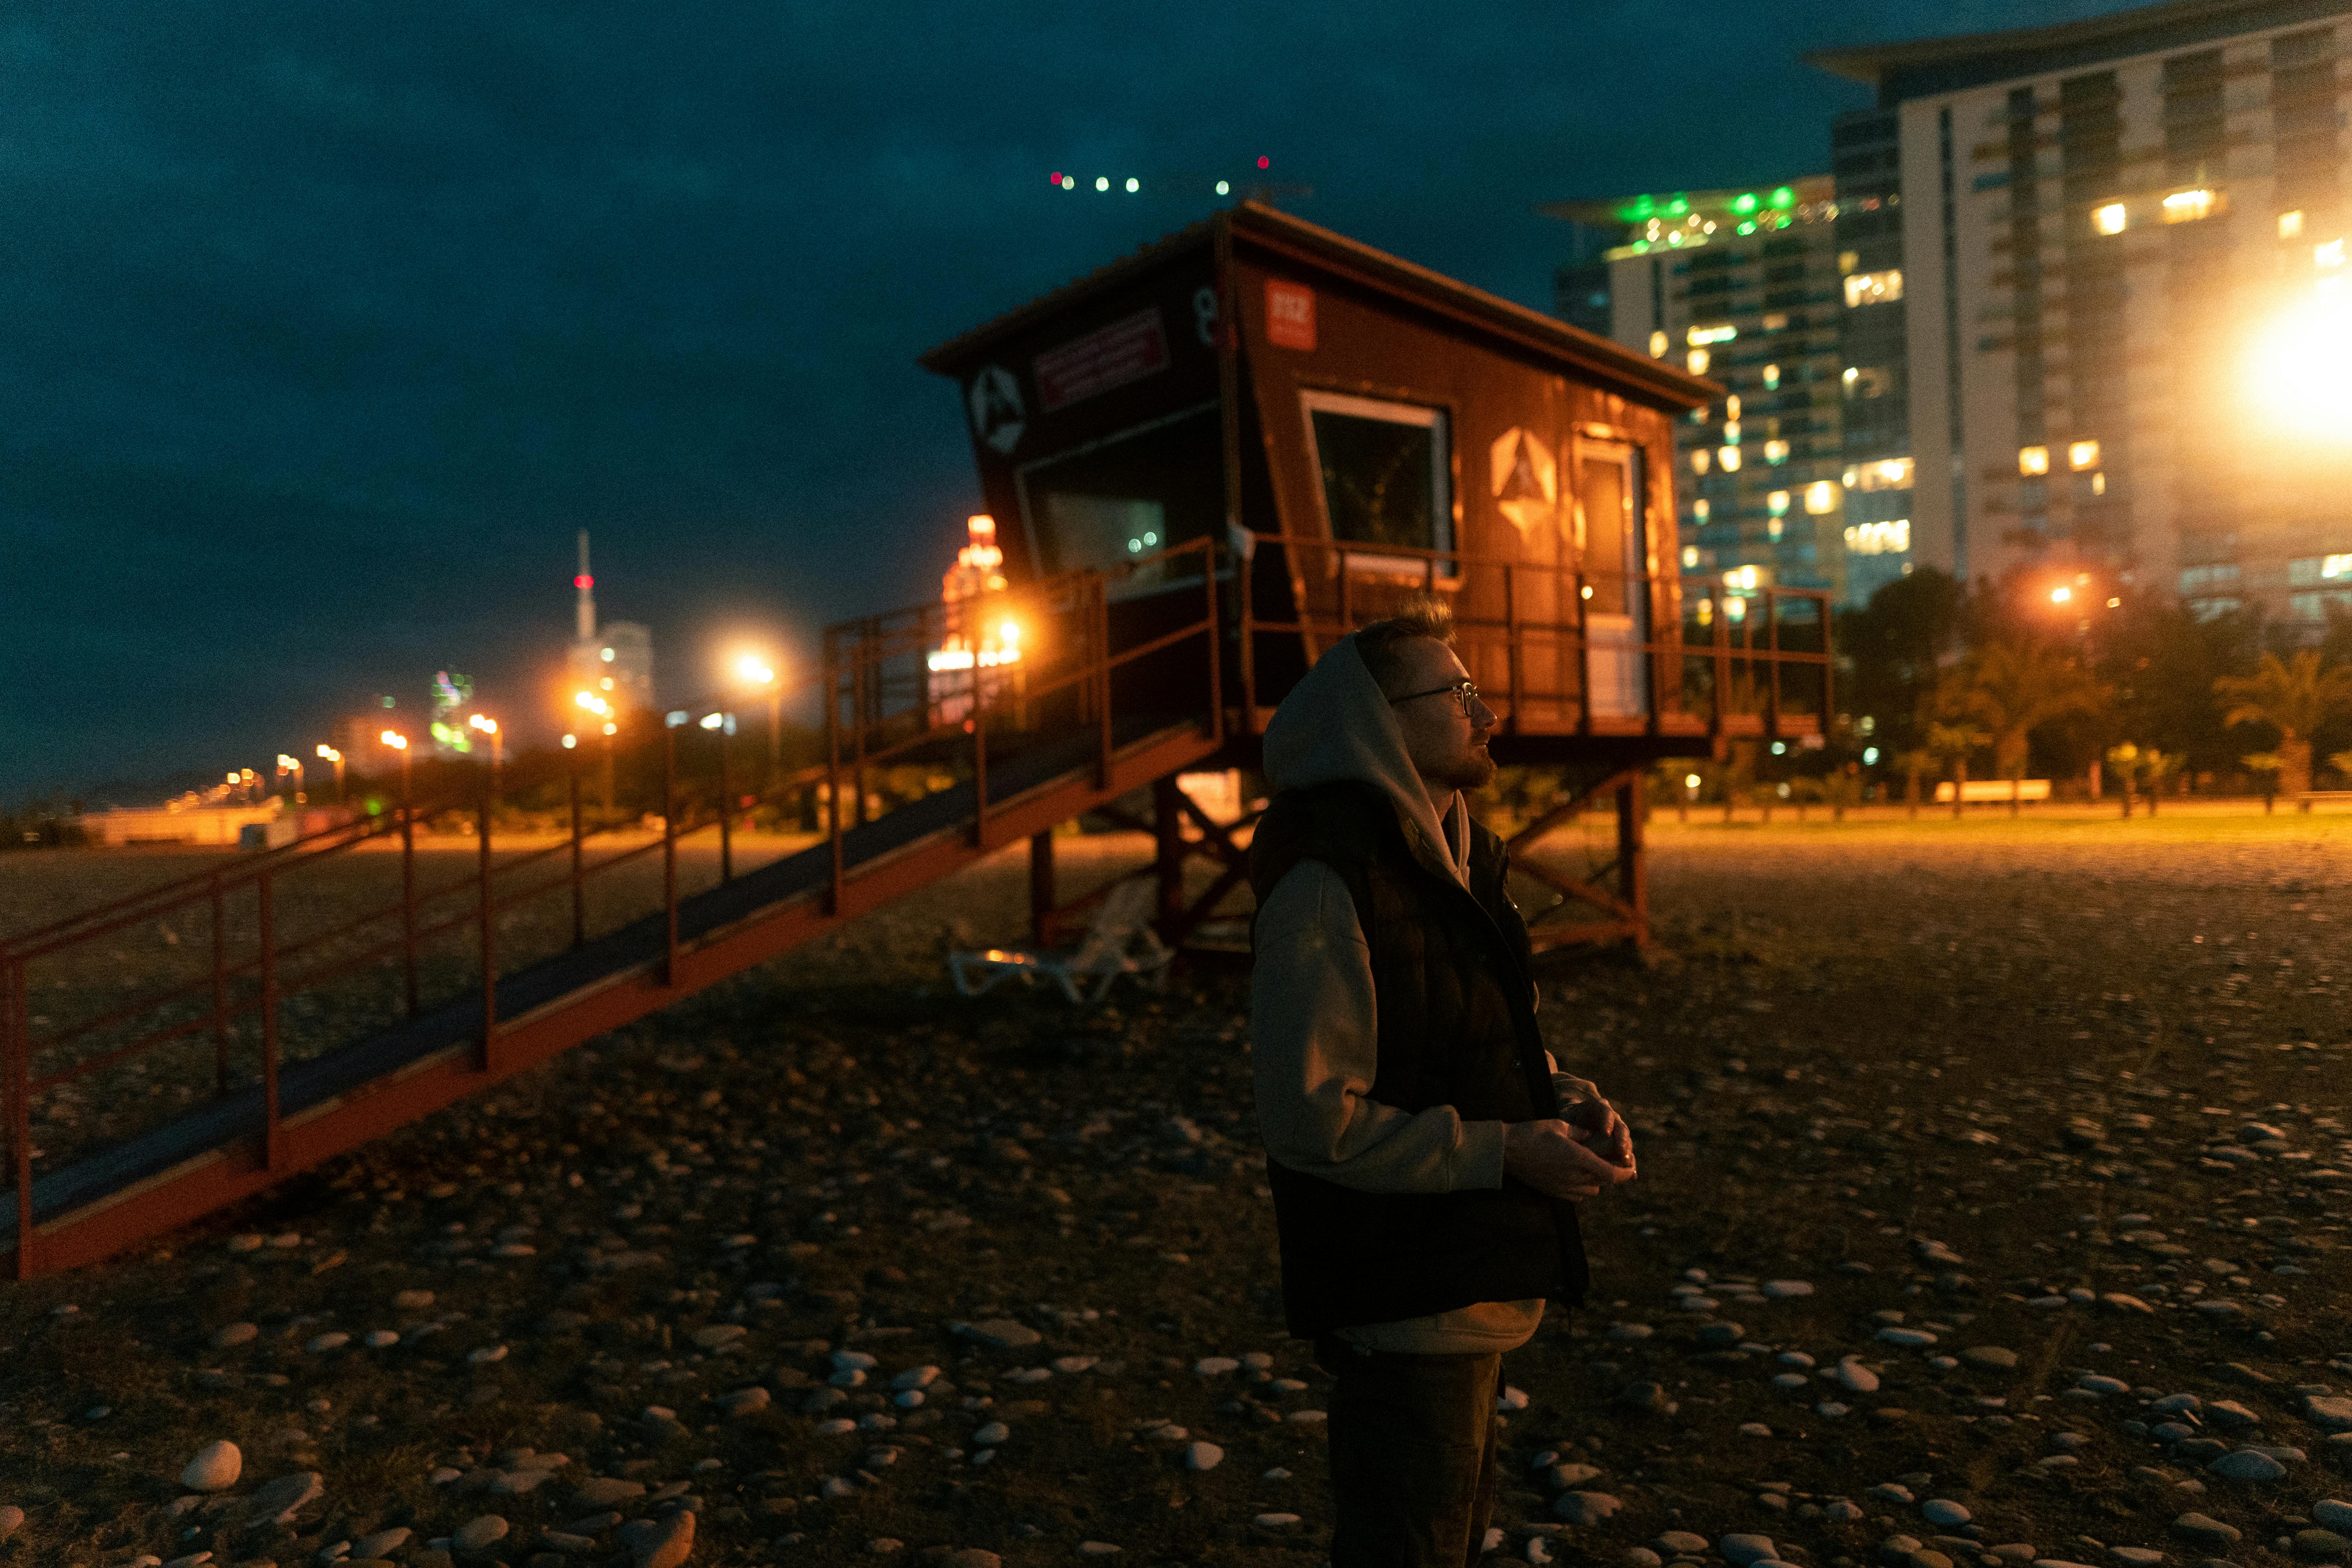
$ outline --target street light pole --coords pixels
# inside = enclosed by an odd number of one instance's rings
[[[342,752],[331,745],[321,743],[316,747],[316,754],[332,764],[335,781],[335,799],[338,805],[344,804],[344,757]]]

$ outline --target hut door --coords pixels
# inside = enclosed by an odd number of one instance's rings
[[[1636,456],[1631,446],[1580,439],[1575,443],[1575,492],[1581,548],[1580,563],[1590,687],[1587,706],[1594,718],[1643,718],[1649,712],[1644,647],[1648,631],[1648,595]]]

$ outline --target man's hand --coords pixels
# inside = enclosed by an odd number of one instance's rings
[[[1505,1174],[1555,1198],[1578,1201],[1597,1195],[1604,1188],[1633,1178],[1635,1173],[1630,1159],[1622,1165],[1612,1163],[1583,1145],[1591,1134],[1562,1121],[1555,1119],[1505,1124]]]
[[[1579,1141],[1590,1144],[1608,1162],[1633,1173],[1635,1163],[1630,1129],[1591,1081],[1563,1074],[1570,1092],[1579,1098],[1563,1108],[1565,1120],[1576,1130]]]

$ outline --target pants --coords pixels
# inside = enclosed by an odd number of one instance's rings
[[[1330,1478],[1336,1518],[1329,1568],[1472,1568],[1479,1560],[1496,1495],[1500,1355],[1425,1355],[1361,1352],[1330,1335],[1317,1342],[1317,1361],[1334,1379],[1328,1417]]]

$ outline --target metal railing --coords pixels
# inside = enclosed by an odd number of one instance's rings
[[[855,867],[845,837],[868,817],[868,775],[899,759],[921,760],[943,773],[949,788],[971,786],[971,843],[992,847],[991,823],[1028,784],[992,790],[992,776],[1044,734],[1065,736],[1082,724],[1098,784],[1113,776],[1115,676],[1133,662],[1197,638],[1202,649],[1199,724],[1220,738],[1219,604],[1207,540],[1138,562],[1140,568],[1198,553],[1204,595],[1199,617],[1129,647],[1112,649],[1107,578],[1087,571],[953,605],[929,605],[828,628],[814,686],[823,714],[825,759],[739,794],[727,699],[707,699],[648,717],[660,730],[613,742],[602,761],[660,747],[660,837],[637,845],[618,842],[643,825],[629,816],[591,824],[582,798],[591,747],[566,752],[569,829],[556,844],[497,855],[489,770],[478,770],[469,798],[412,802],[404,769],[400,800],[380,815],[342,824],[0,941],[0,1041],[18,1278],[35,1271],[35,1108],[103,1073],[110,1103],[130,1106],[138,1089],[175,1091],[174,1110],[195,1097],[190,1074],[155,1083],[147,1069],[164,1049],[198,1036],[211,1040],[207,1089],[215,1100],[260,1089],[250,1136],[267,1172],[285,1170],[286,1144],[279,1097],[289,1009],[335,1001],[359,1024],[341,1039],[307,1026],[308,1058],[478,993],[474,1065],[489,1073],[499,1066],[500,964],[520,968],[499,940],[507,917],[562,896],[569,905],[539,942],[550,957],[592,941],[591,887],[659,854],[663,984],[678,984],[682,931],[679,846],[706,833],[716,840],[716,886],[735,881],[735,823],[748,811],[817,791],[831,861],[826,909],[837,914]],[[176,947],[173,920],[208,919],[209,950],[200,961],[174,960],[160,991],[53,1023],[32,1002],[48,970],[79,971],[55,990],[92,995],[115,943],[154,926]],[[352,912],[319,892],[289,921],[289,892],[322,868],[397,838],[399,894]],[[1017,620],[1023,658],[955,679],[930,667],[929,656],[975,616]],[[457,816],[471,816],[473,874],[421,887],[417,828]],[[713,742],[706,778],[681,779],[680,732]],[[394,1000],[360,1007],[326,993],[355,979],[389,986]],[[240,1076],[236,1048],[249,1027],[257,1037],[256,1058]],[[83,1155],[146,1129],[81,1141]]]

